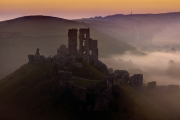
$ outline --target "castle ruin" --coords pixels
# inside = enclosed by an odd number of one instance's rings
[[[80,30],[79,28],[79,55],[85,57],[83,58],[92,57],[95,59],[98,59],[98,44],[97,40],[94,40],[90,38],[90,31],[89,27],[88,29],[81,28]]]
[[[79,37],[78,34],[78,29],[74,28],[68,30],[68,46],[67,50],[65,45],[62,46],[61,44],[60,48],[57,49],[57,57],[61,56],[61,55],[65,56],[63,55],[68,55],[72,56],[72,55],[77,57],[81,57],[88,62],[89,62],[89,59],[93,59],[98,60],[98,44],[97,40],[94,40],[90,38],[90,29],[88,28],[83,28],[79,29]],[[79,50],[78,47],[78,37],[79,39]]]

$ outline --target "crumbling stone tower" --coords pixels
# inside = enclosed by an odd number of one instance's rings
[[[90,50],[89,53],[91,57],[91,58],[98,59],[98,41],[96,40],[94,40],[90,38],[89,41],[89,46]]]
[[[80,29],[79,30],[79,53],[81,56],[84,55],[90,55],[89,52],[89,41],[88,41],[90,37],[90,31],[88,27],[88,29],[82,28]]]
[[[68,38],[69,36],[68,43],[68,47],[69,55],[72,55],[82,57],[88,62],[89,62],[89,58],[90,59],[98,60],[98,41],[96,40],[91,39],[90,36],[90,29],[88,28],[83,28],[79,29],[79,49],[77,53],[77,32],[78,30],[74,28],[73,29],[69,29],[68,32]],[[57,50],[57,57],[60,53],[59,50],[58,52]],[[77,54],[78,52],[78,56]]]
[[[77,31],[79,30],[75,29],[69,29],[68,32],[68,39],[69,37],[68,42],[69,55],[72,55],[77,56]]]
[[[80,56],[87,57],[93,57],[94,59],[98,59],[98,44],[97,40],[94,40],[90,38],[90,30],[89,28],[85,29],[87,28],[83,28],[79,29],[79,52]]]

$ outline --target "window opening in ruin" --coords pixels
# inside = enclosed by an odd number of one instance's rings
[[[86,36],[88,35],[84,34],[84,38],[88,37]]]
[[[83,54],[86,55],[86,51],[83,51]]]
[[[91,51],[90,49],[89,54],[92,55],[92,50]]]
[[[85,45],[85,41],[83,41],[83,48]]]

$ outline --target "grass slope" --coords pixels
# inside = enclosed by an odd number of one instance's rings
[[[34,64],[26,64],[22,66],[17,70],[0,81],[0,119],[5,120],[31,120],[29,119],[37,120],[41,119],[42,120],[60,120],[58,119],[65,120],[71,120],[75,118],[78,120],[107,120],[111,119],[118,120],[120,119],[125,120],[131,119],[136,120],[152,120],[152,119],[156,120],[162,119],[160,120],[170,119],[171,117],[166,111],[162,109],[157,105],[135,90],[127,86],[120,86],[120,90],[118,90],[120,96],[115,98],[111,104],[109,110],[100,112],[80,111],[78,104],[81,104],[77,100],[72,97],[68,91],[63,95],[58,94],[55,90],[55,87],[58,83],[58,76],[54,75],[53,68],[53,63],[36,63]],[[91,83],[97,83],[93,80],[91,81],[89,80],[85,81],[79,80],[74,80],[78,85],[87,86]]]
[[[161,107],[156,103],[150,99],[149,99],[142,94],[130,87],[125,85],[121,85],[120,88],[121,88],[120,93],[121,98],[119,100],[119,106],[121,113],[119,113],[119,117],[121,117],[124,119],[130,119],[143,120],[175,120],[176,118],[176,117],[171,115],[167,110],[162,107]]]
[[[67,97],[60,97],[58,93],[55,92],[55,86],[58,85],[58,77],[54,74],[53,69],[53,64],[51,63],[36,63],[32,64],[26,64],[22,66],[17,70],[0,81],[0,119],[4,120],[5,119],[21,120],[28,119],[48,119],[46,120],[53,119],[73,119],[76,113],[72,113],[72,109],[74,104],[72,106],[68,104],[74,103],[71,98],[65,100],[63,99]],[[87,87],[89,85],[93,83],[97,83],[99,81],[93,80],[86,80],[86,82],[80,82],[83,81],[78,79],[74,79],[72,80],[75,84],[80,85]],[[93,70],[96,69],[91,66],[87,66],[85,65],[86,70],[91,69],[88,71],[95,71]],[[92,75],[95,76],[96,78],[96,75]]]
[[[0,114],[0,119],[32,119],[38,119],[38,117],[42,117],[42,119],[48,119],[49,115],[53,116],[54,112],[51,108],[53,103],[52,98],[53,97],[49,94],[53,91],[54,83],[56,82],[57,78],[53,76],[52,71],[52,65],[50,64],[31,64],[33,65],[26,64],[16,71],[0,81],[0,107],[1,105]]]

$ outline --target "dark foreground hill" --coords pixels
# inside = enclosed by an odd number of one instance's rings
[[[121,54],[125,52],[126,51],[135,51],[134,47],[124,42],[122,42],[101,32],[96,30],[96,29],[91,28],[91,26],[84,23],[72,21],[64,19],[52,17],[44,16],[25,16],[27,17],[16,18],[16,19],[0,22],[0,55],[3,57],[0,57],[0,78],[2,78],[6,75],[10,73],[19,67],[22,63],[26,63],[28,54],[35,54],[35,50],[40,47],[40,53],[46,56],[53,55],[57,54],[56,53],[57,48],[62,44],[63,44],[67,45],[68,41],[68,29],[73,28],[88,28],[89,26],[90,30],[91,38],[99,40],[98,41],[99,53],[100,57],[103,57],[108,56],[114,54]]]
[[[118,120],[120,119],[125,120],[158,120],[173,119],[171,115],[165,110],[161,108],[156,104],[135,90],[127,86],[120,86],[117,92],[119,93],[115,98],[110,105],[110,109],[105,111],[97,112],[87,111],[83,111],[79,110],[78,101],[71,96],[68,92],[62,95],[55,91],[55,87],[58,83],[58,76],[54,75],[53,64],[51,63],[36,63],[32,64],[26,64],[22,66],[17,70],[0,81],[0,119],[5,120],[40,120],[38,119],[45,120],[70,120],[74,119],[79,120],[111,120],[109,119]],[[87,87],[88,84],[95,83],[95,80],[88,80],[85,82]],[[94,71],[91,66],[85,66],[90,70]],[[96,76],[98,70],[95,70],[94,75]]]

